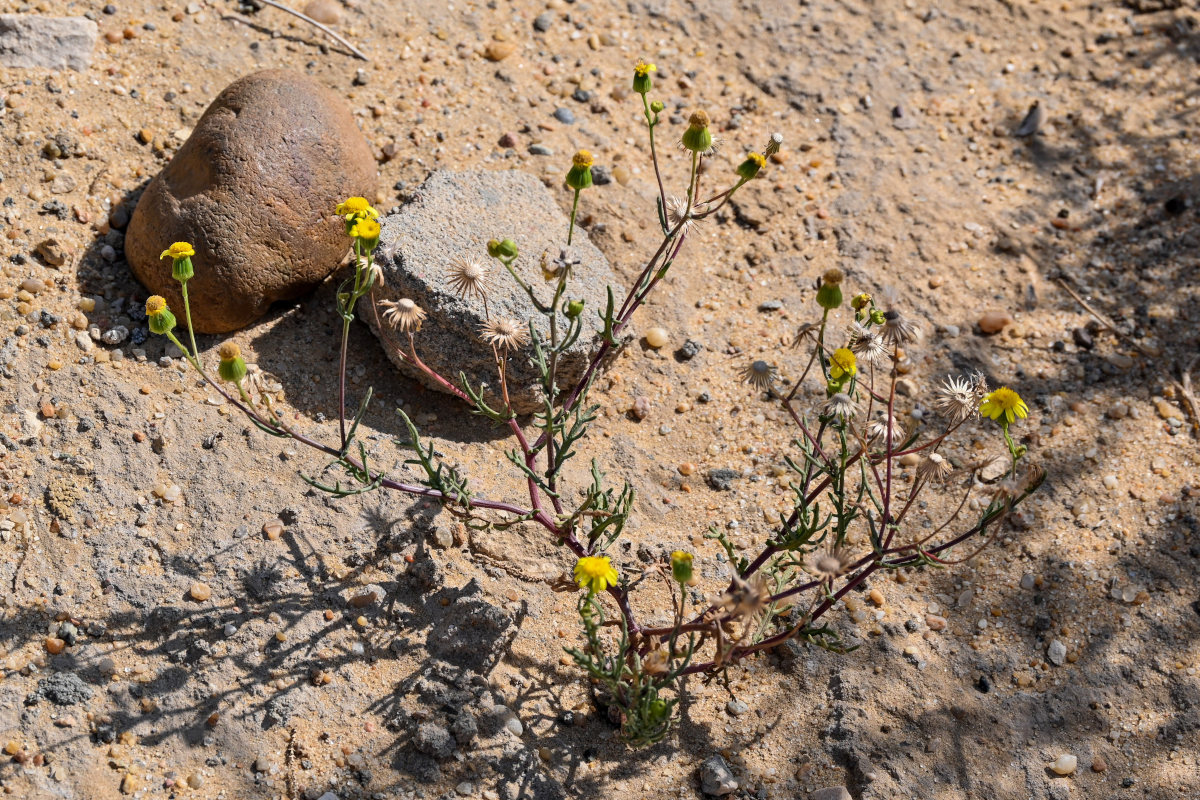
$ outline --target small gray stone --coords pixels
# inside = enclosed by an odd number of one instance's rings
[[[550,11],[546,11],[536,17],[533,23],[534,29],[540,32],[546,32],[551,28],[556,19],[556,15]]]
[[[598,186],[611,184],[613,180],[611,169],[607,166],[603,165],[596,165],[592,167],[593,183]]]
[[[569,125],[575,123],[575,116],[572,110],[565,107],[561,107],[556,109],[553,115],[559,122]]]
[[[745,713],[749,710],[749,706],[745,702],[735,699],[731,699],[726,705],[726,709],[729,714],[735,716],[739,716]]]
[[[544,145],[538,144],[533,144],[528,147],[528,151],[531,155],[550,156],[554,155],[554,151],[550,148]]]
[[[997,456],[982,467],[979,471],[978,475],[981,481],[987,483],[991,483],[997,481],[1007,474],[1011,466],[1011,460],[1006,456]]]
[[[558,386],[569,387],[580,377],[599,341],[597,313],[605,308],[608,285],[619,300],[625,294],[603,255],[577,226],[572,247],[564,251],[568,220],[552,195],[536,177],[516,171],[448,172],[434,173],[415,194],[415,199],[382,220],[382,234],[377,256],[387,282],[372,291],[373,302],[410,298],[428,314],[416,338],[417,355],[430,367],[456,384],[461,370],[476,390],[486,383],[485,401],[495,409],[502,404],[492,349],[481,341],[479,331],[485,319],[484,306],[477,297],[461,298],[445,282],[451,265],[459,259],[474,258],[484,262],[492,273],[486,311],[493,317],[533,322],[540,335],[548,339],[548,326],[525,294],[498,263],[486,255],[487,240],[511,238],[521,251],[514,270],[547,301],[547,289],[540,264],[569,261],[573,266],[566,297],[585,300],[584,331],[576,343],[559,357]],[[532,366],[529,346],[510,353],[507,369],[508,388],[514,411],[525,414],[541,407],[538,371]],[[403,360],[399,354],[408,348],[407,338],[385,325],[362,302],[360,311],[399,368],[432,388],[443,388]],[[565,330],[566,320],[561,318],[559,330]]]
[[[701,790],[706,794],[714,796],[722,796],[730,794],[738,788],[738,782],[724,759],[718,755],[714,755],[702,763],[700,768]]]
[[[758,309],[761,312],[771,312],[779,310],[784,306],[781,300],[768,300],[759,304]]]
[[[102,334],[101,339],[105,344],[112,345],[118,345],[125,341],[129,336],[129,331],[126,327],[118,325]]]
[[[1067,651],[1066,645],[1059,640],[1052,640],[1047,648],[1047,656],[1054,666],[1062,666],[1065,662]]]
[[[683,360],[689,360],[695,357],[703,348],[703,344],[692,339],[688,339],[677,352],[678,357]]]
[[[431,722],[427,722],[418,726],[413,742],[416,749],[420,752],[438,759],[446,759],[453,755],[455,748],[455,742],[449,731],[441,725]]]
[[[51,17],[29,14],[2,14],[0,18],[0,66],[8,68],[38,68],[54,70],[69,69],[84,71],[89,67],[98,29],[96,23],[83,17]]]
[[[59,672],[39,681],[38,688],[26,699],[26,703],[32,705],[37,703],[40,699],[45,699],[57,705],[66,706],[78,704],[90,700],[94,692],[78,675],[72,672]]]
[[[741,476],[737,470],[726,468],[719,468],[710,471],[707,477],[708,484],[715,490],[722,491],[730,491],[732,488],[732,481]]]
[[[853,800],[852,796],[844,785],[835,787],[829,787],[816,790],[809,796],[811,800]]]

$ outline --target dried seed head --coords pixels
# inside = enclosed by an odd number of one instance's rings
[[[485,342],[497,348],[505,350],[515,349],[528,343],[529,339],[529,330],[516,319],[496,318],[487,320],[480,328],[480,335]]]
[[[421,324],[426,317],[426,313],[413,300],[406,298],[395,301],[383,301],[379,304],[385,309],[383,316],[384,321],[393,327],[404,332],[415,332],[420,330]]]
[[[938,453],[931,453],[921,461],[916,470],[917,479],[926,482],[940,483],[950,476],[954,470],[952,464]]]
[[[815,552],[810,555],[808,561],[808,571],[821,580],[831,581],[845,574],[852,562],[848,552],[840,548],[835,548],[824,552]]]
[[[764,360],[755,360],[743,368],[741,372],[741,380],[753,386],[761,391],[769,391],[778,377],[778,369]]]
[[[900,312],[894,309],[889,309],[883,313],[884,322],[882,328],[882,335],[887,342],[895,346],[906,344],[913,341],[917,338],[917,326]]]
[[[460,256],[453,261],[450,267],[447,282],[451,289],[461,297],[475,297],[481,301],[485,300],[489,285],[489,273],[487,265],[478,258],[469,255]]]
[[[973,376],[963,377],[949,376],[938,389],[934,404],[935,409],[951,423],[957,425],[977,414],[981,397],[978,393],[978,383]]]
[[[831,417],[840,418],[844,420],[852,418],[855,414],[857,410],[854,400],[848,395],[842,392],[838,392],[831,396],[826,403],[824,407],[824,414]]]

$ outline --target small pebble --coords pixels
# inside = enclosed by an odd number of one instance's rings
[[[1052,663],[1057,666],[1061,666],[1065,663],[1067,652],[1066,646],[1059,640],[1055,639],[1047,646],[1047,656]]]
[[[666,345],[669,340],[669,335],[666,329],[659,327],[655,327],[648,329],[645,335],[645,341],[652,348],[657,349]]]
[[[926,614],[925,619],[926,623],[931,630],[936,631],[941,631],[945,629],[947,625],[947,619],[941,616],[933,614]]]
[[[1050,767],[1056,774],[1066,776],[1074,773],[1077,766],[1077,757],[1070,754],[1064,754],[1059,756],[1055,762]]]
[[[1100,773],[1105,772],[1107,768],[1107,764],[1100,755],[1095,756],[1091,765],[1092,772]]]
[[[66,642],[62,639],[55,637],[47,637],[45,640],[45,648],[48,653],[55,655],[62,653],[66,646]]]
[[[282,521],[278,519],[273,519],[264,524],[262,530],[265,537],[269,540],[275,540],[279,539],[284,529],[284,525]]]
[[[999,311],[988,311],[980,319],[978,323],[981,331],[986,334],[993,334],[998,333],[1013,322],[1013,318],[1007,312]]]
[[[189,592],[190,597],[194,600],[200,602],[208,600],[211,596],[211,589],[206,583],[200,582],[196,582],[190,587]]]

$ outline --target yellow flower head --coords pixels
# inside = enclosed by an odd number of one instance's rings
[[[187,257],[191,257],[195,255],[195,251],[192,245],[187,242],[175,242],[168,249],[163,251],[160,255],[160,259],[170,256],[173,259],[179,259]]]
[[[831,380],[838,381],[847,376],[852,376],[856,374],[857,369],[856,356],[849,348],[839,348],[833,352],[830,358],[830,364],[829,371]]]
[[[656,71],[656,66],[651,63],[647,63],[642,60],[639,60],[634,68],[635,75],[639,77],[645,77],[650,72]]]
[[[219,352],[220,361],[232,361],[240,357],[240,348],[235,342],[227,341],[220,345]]]
[[[378,222],[370,218],[361,218],[354,223],[350,233],[351,236],[359,239],[372,240],[378,239],[380,232],[380,226]]]
[[[578,150],[573,157],[572,161],[573,167],[578,167],[589,168],[593,166],[594,162],[592,154],[587,150]]]
[[[834,285],[840,285],[844,278],[844,275],[840,269],[836,268],[831,268],[826,270],[822,277],[823,284]]]
[[[612,565],[609,558],[604,556],[587,556],[579,559],[574,569],[574,578],[579,586],[588,590],[593,593],[603,592],[610,586],[615,586],[620,578],[616,570]]]
[[[147,317],[152,317],[159,314],[163,311],[167,309],[167,301],[161,296],[155,295],[148,298],[146,302],[145,309]]]
[[[367,215],[376,216],[377,213],[365,198],[356,196],[348,198],[336,207],[336,213],[341,216],[348,216]]]
[[[761,169],[765,164],[766,159],[763,155],[757,152],[751,152],[747,154],[746,159],[753,162]]]
[[[696,110],[689,116],[689,126],[698,129],[707,129],[710,123],[710,116],[703,110]]]
[[[1025,419],[1028,414],[1028,407],[1017,392],[1006,387],[1001,387],[991,392],[985,396],[980,407],[981,415],[1000,422],[1004,425],[1011,423],[1017,418]]]

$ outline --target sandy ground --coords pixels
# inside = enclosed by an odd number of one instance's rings
[[[3,441],[0,481],[0,788],[19,798],[251,797],[700,797],[698,764],[718,752],[733,767],[740,797],[789,798],[844,784],[855,798],[1200,798],[1200,610],[1197,439],[1178,382],[1198,348],[1196,11],[1171,2],[679,2],[346,3],[337,29],[372,58],[365,64],[272,8],[241,19],[234,3],[46,3],[0,5],[0,12],[93,13],[103,34],[86,73],[0,70]],[[862,647],[845,657],[807,649],[780,651],[735,670],[730,687],[690,680],[683,721],[669,740],[640,752],[622,746],[561,650],[577,641],[573,596],[548,586],[570,562],[532,529],[466,536],[432,506],[381,493],[335,501],[310,492],[299,476],[323,465],[304,450],[258,433],[204,390],[160,341],[138,336],[144,295],[121,258],[121,230],[139,190],[167,161],[210,101],[230,80],[263,67],[292,67],[344,92],[379,156],[380,207],[398,206],[435,167],[526,169],[557,187],[571,152],[586,146],[619,180],[587,192],[583,224],[622,278],[631,279],[654,244],[653,186],[637,104],[621,91],[638,56],[655,61],[668,116],[705,106],[726,142],[728,168],[778,129],[786,151],[722,218],[699,227],[666,285],[637,321],[670,331],[662,351],[634,343],[615,360],[595,394],[606,410],[583,450],[640,490],[637,521],[617,562],[630,575],[680,544],[697,552],[705,591],[719,591],[728,572],[703,534],[709,525],[734,526],[739,547],[761,540],[787,495],[775,469],[793,448],[782,411],[736,378],[747,361],[763,357],[789,376],[804,365],[786,343],[813,314],[812,280],[833,265],[868,292],[891,287],[925,330],[909,371],[919,407],[941,376],[975,367],[1021,391],[1032,410],[1020,433],[1050,478],[990,549],[959,568],[874,581],[882,606],[860,597],[832,621]],[[397,375],[362,325],[353,332],[352,395],[376,387],[365,439],[378,462],[403,468],[401,404],[489,496],[522,497],[495,430]],[[287,412],[301,430],[336,436],[335,319],[328,285],[231,337],[278,381]],[[422,721],[448,725],[467,710],[479,721],[479,740],[440,761],[418,751],[414,730]],[[999,449],[994,433],[979,425],[960,438],[953,456],[970,461]],[[1035,138],[1012,136],[1034,100],[1046,111]],[[70,648],[51,656],[43,642],[68,622],[79,631]],[[715,467],[739,471],[731,491],[715,491],[703,478]],[[1001,333],[984,336],[976,325],[989,311],[1012,317]],[[375,583],[385,599],[360,611],[346,602]],[[87,337],[122,325],[134,334],[116,347]],[[51,237],[67,252],[59,268],[34,251]],[[1078,757],[1076,773],[1062,778],[1047,768],[1063,753]],[[1101,326],[1061,286],[1066,283],[1112,324]],[[666,179],[679,186],[686,163],[672,152]],[[639,396],[652,404],[645,420],[625,414]],[[704,346],[690,361],[674,353],[689,338]],[[1067,650],[1059,667],[1046,654],[1055,640]],[[197,581],[212,589],[202,603],[187,594]],[[262,531],[276,517],[286,524],[278,539]]]

